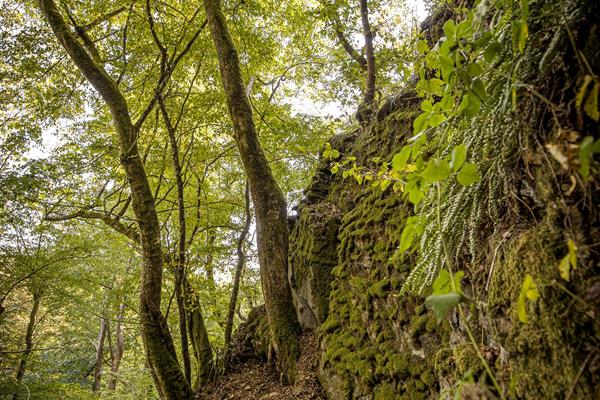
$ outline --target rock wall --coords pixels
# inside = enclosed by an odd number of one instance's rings
[[[467,322],[507,399],[600,399],[600,257],[596,246],[600,242],[599,191],[597,171],[590,181],[571,184],[574,171],[563,170],[545,149],[548,143],[570,146],[564,132],[578,132],[577,137],[599,136],[598,124],[575,109],[574,100],[583,76],[563,23],[566,17],[572,37],[593,71],[600,71],[599,4],[591,1],[565,1],[565,10],[558,1],[530,1],[530,38],[518,70],[513,57],[503,57],[489,76],[489,99],[475,120],[452,122],[456,138],[477,148],[476,158],[484,178],[472,193],[446,188],[449,237],[457,237],[455,262],[465,271],[464,290],[468,296],[465,322],[454,311],[438,323],[421,296],[400,293],[401,286],[424,254],[399,255],[399,239],[407,218],[416,210],[389,186],[385,191],[332,173],[329,161],[322,159],[295,220],[290,237],[289,273],[300,323],[307,329],[319,328],[322,354],[319,366],[320,379],[330,399],[412,399],[453,398],[457,392],[465,399],[497,398],[464,326]],[[413,118],[419,113],[419,100],[409,88],[386,102],[372,125],[331,139],[331,146],[345,156],[355,156],[357,164],[377,169],[379,161],[390,161],[411,135]],[[540,300],[528,305],[529,324],[518,320],[517,303],[525,274],[531,274],[540,291]],[[567,237],[578,243],[578,266],[568,283],[561,280],[557,266],[567,251]],[[517,111],[505,105],[510,94],[511,71],[519,82],[532,90],[521,92]],[[502,46],[512,47],[508,36]]]

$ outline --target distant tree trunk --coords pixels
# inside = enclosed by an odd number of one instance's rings
[[[206,276],[208,280],[211,290],[215,289],[214,269],[214,265],[213,248],[216,240],[216,236],[213,230],[209,230],[207,233],[207,241],[208,253],[206,257],[206,267],[205,265],[206,272]]]
[[[97,65],[69,29],[56,5],[54,0],[38,0],[41,11],[61,44],[72,60],[92,86],[96,89],[110,109],[120,145],[120,160],[126,174],[131,191],[133,209],[139,228],[142,257],[143,261],[140,297],[140,319],[142,336],[148,361],[156,387],[162,399],[171,400],[189,400],[193,395],[190,386],[180,368],[177,358],[175,347],[166,322],[160,310],[163,260],[159,223],[154,199],[138,149],[137,140],[142,120],[135,124],[132,123],[126,100],[114,81],[101,66]]]
[[[249,184],[256,215],[259,260],[262,286],[273,343],[277,357],[277,365],[284,379],[290,382],[294,382],[297,359],[299,355],[298,335],[300,330],[293,304],[287,273],[288,232],[286,203],[282,193],[274,177],[257,137],[250,104],[246,94],[240,68],[238,55],[221,9],[220,0],[203,0],[209,27],[218,56],[221,76],[229,111],[233,124],[235,138]]]
[[[196,381],[194,387],[204,384],[209,380],[213,368],[212,349],[209,339],[207,330],[204,321],[197,293],[193,291],[186,278],[183,283],[183,287],[185,295],[190,339],[197,363]]]
[[[30,354],[33,348],[33,336],[41,300],[41,292],[38,290],[33,290],[33,302],[26,330],[25,339],[25,347],[20,360],[15,378],[17,383],[21,384],[26,370],[26,365]],[[15,400],[19,397],[17,393],[14,393],[12,398]]]
[[[124,339],[122,321],[124,313],[125,305],[124,303],[120,303],[118,314],[116,320],[115,337],[116,341],[115,345],[111,353],[111,377],[108,383],[108,389],[114,391],[116,388],[117,380],[117,376],[119,369],[121,360],[123,356],[124,350]]]
[[[178,214],[178,225],[179,233],[178,242],[177,261],[175,267],[175,293],[178,310],[182,359],[184,367],[184,372],[187,380],[191,385],[191,365],[188,340],[185,303],[183,289],[183,281],[186,275],[186,224],[184,194],[184,182],[182,174],[182,169],[179,157],[179,148],[175,134],[176,129],[171,122],[165,104],[164,99],[160,96],[159,104],[167,130],[172,153],[172,160],[176,180],[177,192]]]
[[[106,336],[107,330],[107,322],[105,318],[101,318],[100,326],[96,348],[96,355],[94,363],[94,379],[92,388],[93,392],[97,392],[100,390],[102,370],[104,353],[104,344]]]
[[[225,331],[225,348],[228,348],[230,342],[233,328],[233,324],[237,301],[241,277],[245,261],[245,255],[243,247],[250,227],[251,220],[250,203],[249,188],[246,182],[245,193],[245,222],[238,238],[236,251],[237,255],[237,262],[231,296],[229,304],[228,314]]]
[[[373,42],[373,35],[369,21],[369,17],[368,0],[360,0],[360,9],[363,32],[365,43],[366,63],[367,71],[365,88],[363,104],[359,108],[359,113],[363,114],[363,118],[368,121],[372,117],[373,111],[376,86],[376,69]]]

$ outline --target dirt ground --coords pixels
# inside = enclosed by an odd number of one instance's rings
[[[304,400],[322,400],[326,398],[316,376],[316,371],[318,360],[318,341],[313,333],[305,333],[301,338],[301,347],[302,351],[298,366],[298,373],[295,385],[281,386],[279,379],[279,374],[268,364],[253,360],[237,366],[230,372],[204,387],[198,395],[197,400],[226,400],[230,399],[249,400],[287,400],[291,399]]]

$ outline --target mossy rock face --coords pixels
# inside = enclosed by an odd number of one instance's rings
[[[271,338],[265,306],[261,305],[251,310],[245,322],[241,323],[236,332],[227,351],[227,357],[225,363],[227,367],[243,362],[249,359],[268,360]]]
[[[598,124],[573,112],[553,114],[539,97],[519,92],[519,110],[512,110],[506,99],[509,75],[539,91],[540,95],[563,108],[574,101],[564,93],[576,93],[582,80],[569,38],[563,28],[561,2],[549,0],[530,0],[530,36],[518,72],[511,56],[504,53],[486,79],[489,91],[481,115],[470,121],[461,121],[449,131],[474,147],[483,169],[493,165],[507,178],[503,183],[489,182],[471,198],[452,197],[444,211],[478,205],[479,221],[468,226],[466,221],[449,221],[449,229],[460,233],[450,246],[456,250],[455,268],[466,272],[462,287],[470,301],[462,306],[466,317],[463,321],[454,310],[438,322],[419,296],[400,293],[400,289],[422,254],[397,254],[401,233],[407,218],[414,214],[413,206],[403,201],[401,194],[364,185],[330,172],[330,162],[322,159],[295,222],[290,239],[290,276],[300,317],[305,327],[321,326],[319,377],[330,399],[431,399],[436,398],[493,399],[498,397],[477,354],[481,351],[508,399],[562,399],[569,391],[572,399],[600,398],[600,353],[597,345],[600,341],[600,262],[596,245],[600,242],[600,192],[597,175],[586,183],[578,183],[568,197],[562,187],[570,187],[572,171],[565,171],[547,155],[544,144],[557,142],[565,128],[599,138]],[[331,143],[343,156],[353,155],[359,165],[377,169],[376,157],[387,162],[405,145],[420,104],[409,89],[386,101],[373,123],[351,134],[334,138]],[[600,3],[580,0],[564,0],[577,48],[584,50],[593,71],[600,71],[599,31]],[[541,298],[525,305],[529,321],[526,325],[518,319],[518,300],[523,280],[529,273],[538,287]],[[578,265],[569,282],[561,280],[557,266],[567,251],[566,241],[570,238],[578,244]],[[561,37],[554,53],[547,52],[556,34]],[[467,338],[467,322],[476,340],[476,346]],[[508,54],[512,46],[509,33],[503,46]],[[441,23],[431,23],[438,35]],[[558,118],[562,129],[557,131],[554,118]]]
[[[338,229],[341,222],[340,218],[341,214],[335,205],[323,201],[303,207],[295,224],[290,236],[289,261],[289,269],[288,273],[292,286],[295,306],[300,324],[304,329],[317,329],[327,318],[330,290],[333,277],[331,269],[336,266],[337,262]]]

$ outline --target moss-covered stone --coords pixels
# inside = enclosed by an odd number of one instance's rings
[[[530,38],[519,69],[508,54],[504,54],[485,78],[489,97],[477,118],[448,122],[449,147],[457,140],[469,144],[488,174],[468,197],[459,197],[460,187],[449,193],[443,212],[473,210],[477,218],[448,219],[448,235],[457,270],[466,271],[463,288],[471,301],[464,305],[465,319],[452,312],[439,324],[419,296],[398,293],[421,254],[401,254],[397,251],[406,219],[414,213],[413,205],[403,203],[402,196],[389,189],[382,191],[330,173],[328,161],[322,160],[294,225],[290,247],[290,276],[296,291],[298,309],[304,300],[315,319],[304,325],[321,324],[321,345],[320,378],[331,399],[437,399],[442,390],[453,395],[468,387],[465,397],[491,385],[477,353],[483,353],[501,387],[514,399],[564,398],[565,389],[573,386],[572,399],[600,398],[600,382],[590,364],[600,336],[600,329],[592,317],[600,311],[593,295],[600,263],[592,247],[600,241],[600,223],[596,206],[600,201],[596,182],[578,183],[570,198],[560,189],[561,184],[570,184],[573,171],[562,171],[545,152],[544,144],[557,142],[566,129],[598,137],[598,128],[587,120],[577,122],[572,115],[547,109],[548,104],[525,91],[518,91],[520,110],[513,110],[506,104],[507,76],[531,86],[561,107],[574,103],[567,93],[576,93],[582,79],[565,32],[555,27],[562,26],[560,1],[530,0]],[[386,101],[372,125],[332,141],[332,146],[345,155],[355,155],[357,164],[377,169],[373,156],[388,162],[405,143],[414,117],[420,113],[415,95],[409,89]],[[594,71],[600,70],[600,52],[589,52],[592,38],[598,38],[598,4],[576,0],[565,0],[570,24],[575,28],[583,19],[590,26],[574,36],[581,49],[587,49]],[[540,300],[526,303],[530,324],[521,323],[516,312],[519,293],[525,275],[530,273],[540,290]],[[579,265],[570,282],[561,282],[556,265],[565,254],[567,238],[573,238],[581,248],[578,254]],[[555,34],[561,36],[561,46],[542,70],[540,62]],[[512,48],[510,34],[504,35],[506,53]],[[466,373],[472,374],[476,384],[465,384]],[[467,326],[474,332],[475,344],[468,339]],[[437,21],[431,29],[439,31],[444,22]],[[556,128],[554,118],[560,119],[561,129]],[[501,179],[484,180],[502,173]],[[440,254],[428,253],[437,262]]]

